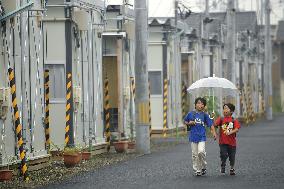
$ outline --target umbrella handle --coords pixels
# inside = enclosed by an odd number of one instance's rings
[[[212,104],[213,108],[213,111],[212,111],[214,114],[214,90],[212,91],[213,95],[213,106]]]

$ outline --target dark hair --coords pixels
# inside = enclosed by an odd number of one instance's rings
[[[201,97],[199,97],[195,99],[195,106],[199,100],[200,102],[201,100],[201,102],[205,107],[206,105],[206,99]]]
[[[223,105],[223,110],[226,105],[230,110],[232,112],[236,111],[235,110],[235,106],[234,105],[230,103],[227,103]]]

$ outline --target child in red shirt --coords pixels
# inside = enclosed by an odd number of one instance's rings
[[[235,109],[234,105],[230,103],[228,103],[223,105],[223,113],[224,117],[219,117],[215,122],[215,126],[219,126],[220,127],[219,132],[219,144],[220,148],[221,168],[221,173],[225,173],[226,161],[229,156],[230,166],[230,175],[235,175],[235,171],[234,167],[235,163],[236,145],[236,134],[238,131],[240,127],[240,125],[239,121],[233,118],[232,115]]]

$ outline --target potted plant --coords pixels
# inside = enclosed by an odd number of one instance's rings
[[[136,144],[134,140],[130,140],[129,142],[128,140],[128,149],[135,149],[135,144]]]
[[[119,132],[119,137],[118,141],[114,141],[113,143],[115,150],[117,153],[121,153],[126,152],[126,151],[128,148],[128,140],[125,140],[121,138],[122,136],[123,138],[124,134],[120,134]]]
[[[52,157],[59,157],[63,155],[63,153],[61,149],[55,144],[52,142],[51,141],[51,146],[49,147],[51,147],[49,152]]]
[[[63,154],[64,163],[66,167],[73,167],[81,162],[82,156],[80,151],[81,150],[75,147],[65,147]]]
[[[11,165],[14,161],[15,163],[16,157],[14,156],[10,156],[6,159],[8,159],[8,164],[7,169],[0,170],[0,182],[7,181],[11,180],[13,176],[13,170],[11,170],[9,169],[10,163]]]
[[[89,160],[91,157],[91,153],[88,149],[84,148],[86,149],[83,149],[81,153],[82,155],[82,160]]]
[[[131,120],[128,129],[129,127],[129,132],[128,139],[129,137],[128,145],[128,149],[135,149],[135,145],[134,134],[133,121]]]

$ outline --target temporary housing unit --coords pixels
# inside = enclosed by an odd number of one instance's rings
[[[106,8],[106,23],[105,30],[102,35],[103,42],[102,46],[103,50],[102,58],[103,72],[103,79],[108,81],[110,113],[110,130],[113,136],[120,137],[134,137],[135,109],[134,101],[135,81],[134,59],[135,55],[135,44],[134,31],[135,27],[134,16],[134,10],[130,5],[112,4],[108,4]]]
[[[182,120],[181,109],[181,59],[179,42],[181,33],[180,29],[176,30],[174,26],[174,18],[150,18],[148,23],[149,27],[148,54],[148,73],[150,85],[150,89],[151,119],[152,134],[158,133],[157,134],[163,133],[164,135],[168,132],[183,126]]]
[[[284,58],[283,54],[284,50],[284,21],[279,21],[277,30],[276,39],[274,43],[275,54],[274,59],[276,59],[274,64],[272,66],[272,74],[273,92],[273,103],[278,106],[275,107],[277,107],[276,111],[280,111],[284,112]]]
[[[1,7],[0,24],[1,37],[0,44],[2,51],[0,55],[0,139],[0,166],[12,163],[21,160],[23,173],[26,171],[26,161],[47,157],[45,130],[45,108],[43,67],[43,43],[42,20],[44,13],[44,1],[25,1],[9,0],[1,0]]]
[[[188,74],[193,77],[183,75],[183,78],[188,79],[188,83],[189,85],[196,80],[204,77],[212,76],[214,74],[217,76],[226,78],[228,74],[227,71],[228,66],[227,61],[228,58],[226,49],[228,41],[227,37],[226,16],[226,12],[217,12],[215,13],[210,13],[209,18],[210,22],[207,22],[203,13],[192,14],[186,19],[187,27],[192,28],[188,36],[189,41],[188,46],[191,50],[193,66],[192,69],[186,69],[187,67],[183,65],[183,74],[188,73],[185,71],[193,71]],[[260,85],[261,71],[262,63],[259,58],[259,49],[257,25],[257,21],[255,12],[236,12],[236,50],[235,48],[236,58],[235,60],[236,64],[236,85],[245,91],[246,95],[246,98],[240,98],[236,103],[240,102],[241,104],[246,101],[247,106],[252,103],[248,103],[250,97],[251,97],[250,101],[258,102],[259,91],[262,87]],[[237,106],[237,114],[248,111],[248,107]],[[249,108],[254,112],[258,112],[260,108],[258,103]],[[204,54],[204,50],[206,50],[206,45],[207,43],[209,52]],[[205,27],[208,32],[208,39],[204,33]],[[210,56],[206,60],[206,54]],[[196,75],[196,69],[199,74],[199,78],[197,73]],[[222,106],[219,106],[220,113]],[[195,107],[191,104],[191,109]],[[220,101],[220,105],[224,102]]]
[[[104,5],[103,1],[80,0],[48,0],[46,16],[44,19],[44,58],[45,68],[49,70],[50,86],[50,128],[51,148],[56,146],[62,149],[65,145],[84,147],[105,144],[103,117],[103,92],[102,69],[102,51],[101,51],[104,13]]]

